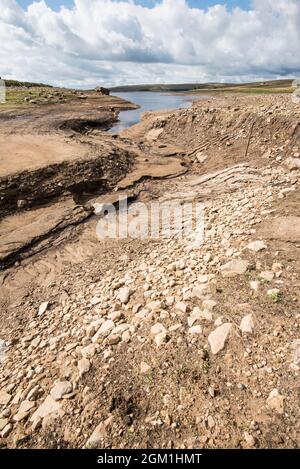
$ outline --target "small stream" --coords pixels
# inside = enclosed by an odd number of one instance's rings
[[[118,133],[139,122],[141,118],[141,114],[148,111],[168,110],[191,107],[192,101],[196,98],[193,96],[188,96],[156,92],[121,92],[115,94],[124,99],[140,106],[140,108],[135,110],[122,111],[119,115],[119,121],[108,131],[111,133]],[[197,100],[202,98],[200,97],[197,96]]]

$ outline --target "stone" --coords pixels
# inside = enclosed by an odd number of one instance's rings
[[[259,274],[259,278],[262,280],[269,282],[270,282],[274,279],[275,273],[271,271],[264,271]]]
[[[195,326],[194,326],[190,328],[188,332],[190,333],[188,334],[198,335],[202,334],[202,327],[199,325]]]
[[[247,272],[249,266],[249,262],[245,260],[239,259],[234,259],[221,267],[221,273],[223,277],[228,278],[233,277],[244,274]]]
[[[9,421],[7,418],[0,418],[0,431],[1,431],[5,428]]]
[[[95,335],[93,336],[92,341],[93,343],[97,343],[100,338],[101,340],[101,336],[103,336],[108,335],[108,334],[111,330],[115,328],[114,320],[113,322],[110,318],[103,323]]]
[[[109,417],[106,421],[102,422],[96,427],[86,443],[86,448],[93,449],[102,448],[103,444],[103,441],[107,435],[107,428],[111,425],[112,421],[112,417]]]
[[[79,374],[81,378],[84,374],[88,373],[91,367],[91,362],[87,358],[83,358],[79,360],[77,366],[79,373]]]
[[[211,349],[211,350],[214,355],[220,352],[224,347],[230,331],[233,324],[229,323],[224,323],[224,324],[220,326],[211,333],[208,337],[208,341],[210,345]]]
[[[51,397],[56,401],[57,401],[63,398],[63,396],[72,392],[73,388],[72,384],[69,382],[65,380],[63,381],[58,381],[51,390],[50,393]]]
[[[194,287],[192,291],[192,296],[198,298],[198,299],[202,299],[209,294],[209,285],[207,284],[199,284]]]
[[[289,157],[285,162],[286,165],[289,170],[291,171],[295,170],[300,169],[300,158],[295,158]]]
[[[161,301],[153,301],[148,303],[147,302],[146,307],[147,309],[153,312],[156,311],[160,311],[158,310],[162,309],[162,305]]]
[[[19,422],[26,418],[33,407],[35,407],[35,403],[31,401],[27,400],[26,400],[22,402],[17,413],[17,414],[14,415],[13,420],[17,422]]]
[[[284,412],[284,400],[285,398],[278,393],[280,392],[276,389],[273,389],[270,394],[267,400],[267,405],[269,409],[274,410],[278,413],[281,414],[285,413]]]
[[[166,333],[166,329],[162,324],[158,323],[157,323],[151,327],[151,333],[152,335],[156,335],[162,333]]]
[[[262,241],[257,240],[259,241],[254,241],[247,245],[246,248],[246,249],[250,250],[254,252],[259,252],[266,249],[267,248],[266,244]]]
[[[82,357],[87,358],[91,358],[95,355],[97,348],[96,344],[90,344],[85,347],[81,349],[81,353]]]
[[[248,447],[253,448],[255,445],[255,440],[253,436],[247,432],[244,432],[244,438],[246,443]]]
[[[121,341],[121,337],[118,335],[110,335],[107,340],[108,345],[116,345]]]
[[[217,302],[212,300],[205,300],[202,302],[202,306],[205,310],[212,311],[213,311],[217,305]]]
[[[6,425],[3,429],[0,434],[1,438],[6,438],[11,432],[13,428],[13,425],[10,423]]]
[[[92,306],[95,306],[101,303],[102,299],[101,301],[101,298],[97,297],[93,297],[90,302]]]
[[[39,306],[38,315],[38,316],[42,316],[47,310],[49,305],[49,302],[44,302]]]
[[[149,372],[151,369],[151,368],[147,363],[143,362],[141,362],[140,367],[140,372],[141,374],[145,374]]]
[[[0,405],[5,405],[9,404],[10,400],[11,401],[12,398],[13,397],[4,390],[1,390],[0,393]]]
[[[250,284],[250,288],[255,291],[258,291],[260,286],[259,282],[255,281],[251,281]]]
[[[244,335],[245,333],[252,334],[253,332],[254,326],[253,315],[251,314],[247,314],[242,320],[240,325],[240,329]]]
[[[117,297],[117,299],[119,299],[121,303],[126,304],[129,302],[130,296],[131,296],[133,292],[128,287],[124,287],[120,289],[119,289]]]
[[[6,344],[4,340],[0,339],[0,364],[4,361],[5,357],[6,347],[7,349]]]
[[[188,308],[188,307],[184,302],[180,302],[175,305],[175,309],[183,313],[186,313]]]
[[[31,422],[35,422],[39,419],[42,419],[47,417],[51,415],[55,418],[60,417],[64,415],[64,411],[62,410],[61,405],[60,403],[53,399],[51,395],[48,395],[43,403],[42,403],[31,417],[30,420]]]
[[[159,347],[167,342],[167,334],[166,332],[162,332],[158,334],[157,334],[154,339],[157,346],[158,347]]]

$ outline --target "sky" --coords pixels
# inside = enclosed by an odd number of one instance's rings
[[[288,77],[300,78],[300,0],[121,0],[41,0],[0,0],[0,77],[42,82],[62,86],[69,86],[78,88],[146,83],[242,82]]]

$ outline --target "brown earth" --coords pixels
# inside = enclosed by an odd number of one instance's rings
[[[295,448],[299,446],[299,317],[299,245],[299,162],[300,109],[287,95],[265,96],[227,96],[196,102],[191,109],[144,115],[142,122],[117,136],[106,134],[95,125],[85,124],[60,125],[59,120],[66,115],[56,108],[27,110],[27,124],[19,122],[17,115],[5,111],[0,128],[0,135],[15,134],[21,143],[27,131],[38,139],[45,135],[45,144],[57,138],[52,158],[60,158],[59,145],[70,155],[72,143],[80,151],[86,148],[93,154],[49,162],[43,160],[29,171],[6,174],[1,180],[2,214],[0,237],[2,267],[0,338],[6,342],[0,367],[0,433],[2,447],[23,447],[174,448]],[[118,198],[125,195],[150,207],[151,202],[178,203],[177,208],[191,202],[204,204],[205,238],[202,245],[195,233],[181,238],[175,235],[153,239],[98,239],[95,228],[100,219],[92,211],[108,203],[118,204]],[[229,324],[230,331],[215,354],[214,334]],[[73,112],[82,114],[88,99],[83,99]],[[9,131],[8,115],[14,130]]]

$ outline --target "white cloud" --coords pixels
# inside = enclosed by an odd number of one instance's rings
[[[244,11],[238,8],[232,11],[221,5],[216,5],[206,11],[189,7],[184,0],[165,0],[157,2],[153,8],[138,6],[132,1],[94,0],[76,0],[74,9],[61,8],[59,12],[52,11],[44,1],[34,2],[25,11],[19,7],[15,0],[0,0],[0,75],[9,78],[44,81],[60,85],[91,86],[100,83],[108,85],[126,83],[222,81],[239,81],[300,75],[300,0],[253,0],[251,11]]]

